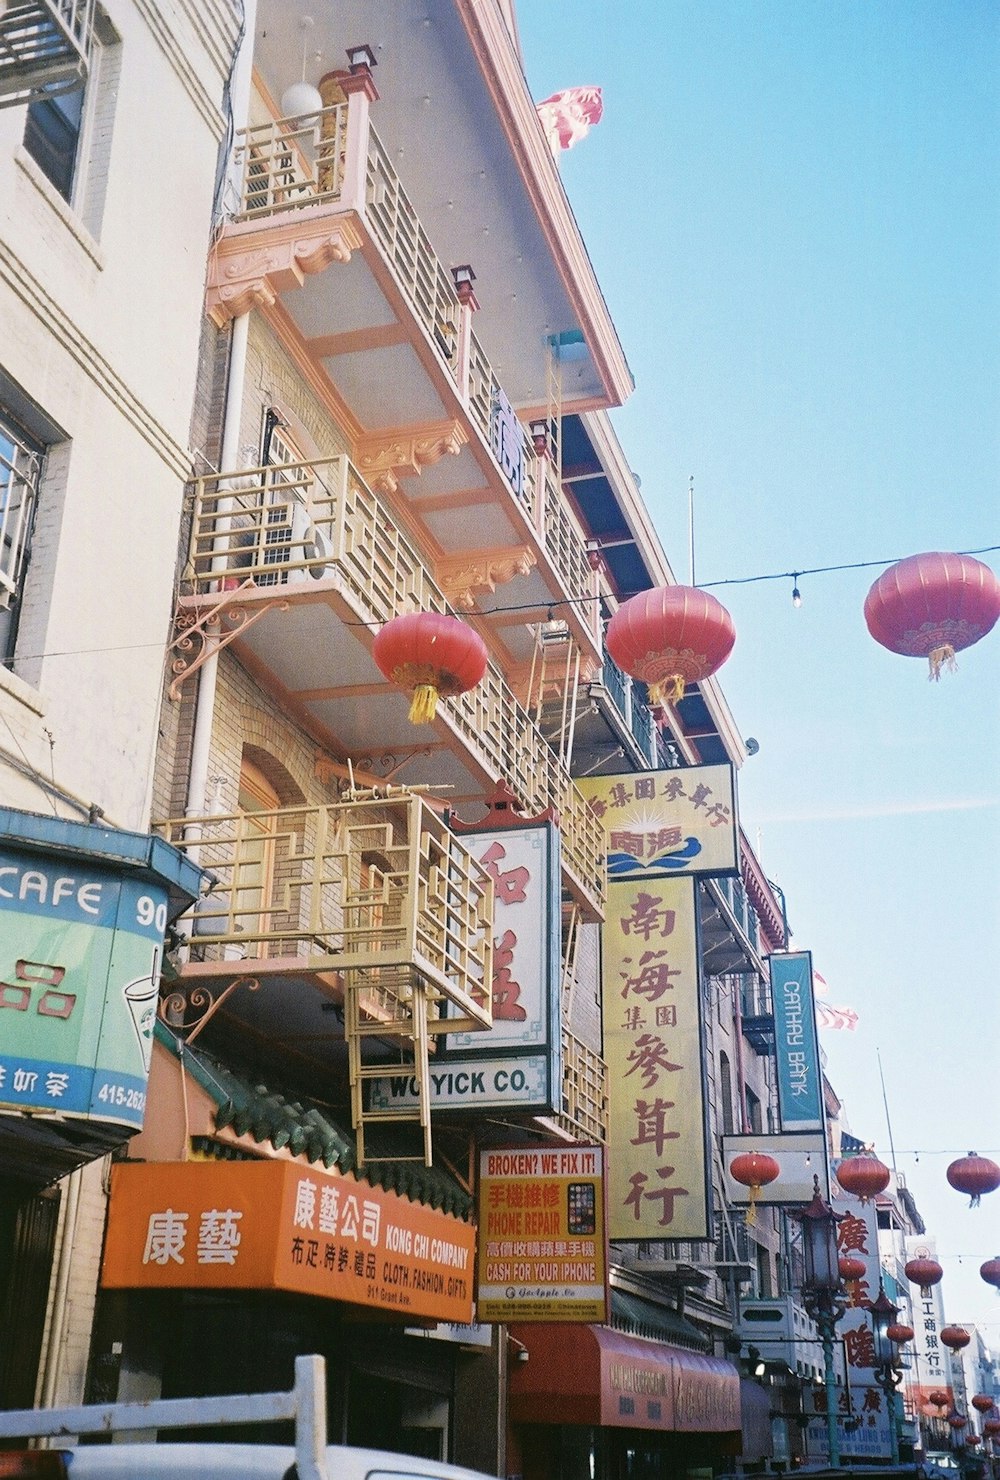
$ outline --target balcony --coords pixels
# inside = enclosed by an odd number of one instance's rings
[[[257,306],[273,316],[281,334],[309,359],[345,409],[355,461],[378,492],[406,502],[451,566],[453,601],[469,609],[512,605],[538,616],[569,596],[565,614],[582,649],[596,656],[601,643],[594,578],[584,540],[545,457],[539,458],[472,326],[475,299],[469,281],[460,291],[435,250],[391,160],[369,119],[371,93],[345,73],[349,96],[308,120],[280,118],[242,131],[237,140],[238,202],[211,256],[208,309],[217,324]],[[525,660],[513,630],[512,663]],[[338,263],[337,277],[325,272]]]
[[[377,629],[398,613],[417,610],[449,611],[448,601],[391,515],[345,456],[325,460],[246,470],[233,475],[204,477],[193,483],[189,556],[185,577],[191,593],[181,598],[179,647],[228,643],[257,677],[324,741],[330,754],[365,758],[392,755],[397,780],[437,787],[457,810],[474,805],[505,778],[533,814],[552,807],[559,816],[564,883],[589,919],[602,918],[604,884],[603,831],[565,769],[516,700],[495,662],[475,690],[441,704],[433,728],[409,725],[407,696],[384,682],[369,653]],[[181,652],[176,661],[174,693],[192,667]]]
[[[577,1138],[587,1142],[605,1144],[608,1138],[607,1069],[605,1061],[577,1038],[564,1023],[562,1029],[563,1069],[563,1099],[562,1114],[556,1118],[559,1124]]]

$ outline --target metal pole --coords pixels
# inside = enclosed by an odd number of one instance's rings
[[[824,1359],[824,1376],[829,1462],[831,1467],[839,1466],[840,1460],[836,1381],[833,1356],[835,1319],[831,1311],[820,1311],[816,1318],[822,1342]]]

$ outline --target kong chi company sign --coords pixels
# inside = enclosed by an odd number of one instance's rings
[[[710,1231],[708,1167],[695,879],[610,882],[603,938],[603,1011],[605,1054],[608,1070],[609,1132],[608,1222],[610,1239],[705,1239]]]
[[[629,878],[667,878],[681,874],[703,876],[733,875],[739,872],[738,831],[734,771],[730,764],[584,778],[575,782],[606,829],[608,881]]]
[[[545,1321],[600,1323],[607,1318],[607,1266],[604,1197],[604,1150],[599,1145],[534,1149],[491,1149],[480,1152],[477,1318],[482,1322]]]

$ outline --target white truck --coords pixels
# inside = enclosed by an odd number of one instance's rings
[[[284,1392],[0,1412],[0,1477],[9,1480],[193,1480],[348,1480],[488,1480],[480,1472],[384,1451],[327,1445],[325,1363],[319,1355],[296,1358],[294,1388]],[[75,1438],[85,1435],[118,1435],[141,1431],[281,1421],[295,1421],[295,1448],[268,1444],[111,1442],[76,1446]],[[45,1438],[51,1446],[43,1449],[10,1449],[9,1439]],[[72,1441],[65,1448],[51,1443],[60,1439]]]

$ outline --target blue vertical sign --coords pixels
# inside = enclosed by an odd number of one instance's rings
[[[779,1112],[782,1130],[822,1129],[824,1124],[822,1086],[814,997],[811,953],[807,951],[772,955],[769,959],[772,1000],[775,1025]]]

